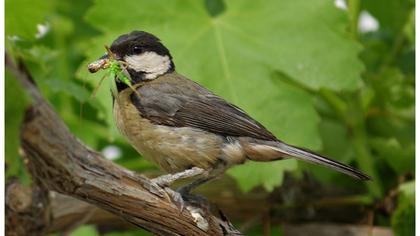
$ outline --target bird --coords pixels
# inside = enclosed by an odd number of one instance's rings
[[[175,181],[182,178],[197,177],[195,180],[178,189],[178,200],[191,195],[191,191],[197,187],[221,175],[229,168],[250,161],[265,162],[276,161],[291,158],[320,165],[343,173],[360,180],[371,180],[369,176],[354,168],[308,150],[288,144],[280,140],[261,124],[240,108],[229,102],[197,83],[178,73],[175,69],[175,65],[172,55],[159,38],[152,34],[144,31],[132,31],[117,38],[113,41],[107,53],[89,65],[89,70],[93,73],[100,69],[111,56],[121,63],[124,72],[130,80],[131,86],[117,78],[113,79],[117,91],[113,96],[113,111],[116,125],[121,133],[136,150],[145,158],[154,163],[168,174],[153,179],[153,183],[161,187],[167,187]]]

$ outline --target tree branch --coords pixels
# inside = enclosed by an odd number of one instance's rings
[[[90,203],[114,214],[137,226],[159,235],[236,235],[241,234],[226,220],[222,220],[203,209],[194,214],[185,209],[181,212],[166,194],[160,194],[166,190],[153,188],[150,181],[145,177],[123,168],[104,158],[97,152],[87,147],[71,134],[64,123],[42,97],[33,82],[29,73],[20,62],[17,67],[6,54],[6,66],[22,83],[34,100],[34,105],[27,110],[21,129],[21,145],[28,159],[28,166],[33,178],[48,190],[52,190]],[[198,224],[204,220],[208,223],[208,228]]]

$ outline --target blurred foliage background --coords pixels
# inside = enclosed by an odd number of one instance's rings
[[[311,149],[358,168],[372,176],[374,181],[362,183],[327,169],[290,160],[268,163],[248,163],[229,170],[227,178],[232,178],[243,193],[256,192],[274,193],[282,185],[285,174],[291,179],[316,181],[322,186],[346,189],[345,197],[355,199],[358,205],[375,215],[369,224],[391,227],[396,235],[414,235],[415,93],[415,17],[414,0],[350,0],[346,1],[318,0],[248,1],[240,0],[161,0],[151,1],[118,0],[78,0],[70,1],[48,0],[6,0],[6,51],[15,58],[22,58],[30,70],[43,93],[78,138],[118,163],[138,172],[155,170],[154,166],[141,158],[116,131],[111,114],[111,99],[108,82],[100,87],[95,97],[90,96],[102,75],[87,73],[87,64],[105,53],[104,45],[109,45],[118,35],[135,30],[145,30],[158,36],[171,51],[178,71],[242,108],[272,131],[279,138],[289,143]],[[17,177],[24,183],[30,184],[30,180],[18,152],[19,127],[24,109],[29,103],[17,81],[6,69],[6,178]],[[94,226],[83,226],[71,235],[98,235]],[[253,229],[245,232],[250,235],[262,235],[262,225],[257,223]],[[104,235],[149,235],[140,231],[108,233]],[[389,210],[382,209],[391,192],[393,205]],[[278,231],[272,231],[273,235],[282,234],[280,225]]]

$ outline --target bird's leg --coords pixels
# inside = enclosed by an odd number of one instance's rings
[[[157,177],[151,180],[151,186],[148,186],[152,192],[156,192],[161,195],[167,194],[179,207],[181,212],[185,206],[183,193],[187,194],[186,190],[181,193],[173,190],[168,187],[174,182],[180,179],[190,178],[199,175],[209,176],[209,171],[196,167],[192,167],[194,168],[189,169],[173,174],[168,174]],[[162,189],[163,188],[165,193],[162,193]],[[192,188],[188,188],[189,192]],[[199,180],[192,182],[195,183]],[[202,177],[198,180],[203,179]],[[190,199],[192,198],[188,198],[188,200]]]
[[[208,208],[209,205],[207,199],[201,196],[197,195],[192,195],[190,192],[197,187],[217,177],[224,172],[226,166],[222,165],[218,165],[218,166],[209,170],[206,170],[196,167],[191,168],[184,171],[173,174],[169,174],[158,177],[152,180],[152,184],[156,187],[158,186],[165,189],[166,192],[171,198],[179,207],[181,212],[183,210],[186,202],[193,204],[202,208]],[[200,175],[200,177],[191,183],[181,187],[174,191],[167,187],[177,180],[196,176]]]
[[[203,177],[196,180],[191,183],[190,183],[179,188],[177,190],[181,195],[186,196],[191,195],[190,192],[194,189],[218,176],[213,176],[207,175],[209,176],[203,176]]]
[[[209,204],[208,200],[204,197],[200,195],[194,195],[190,192],[199,186],[212,180],[223,174],[227,167],[223,164],[225,163],[220,163],[213,168],[202,173],[200,177],[194,181],[177,189],[177,193],[179,193],[178,197],[179,199],[180,196],[182,201],[179,202],[186,201],[200,207],[201,208],[208,208]],[[172,196],[175,201],[177,201],[178,200],[173,197],[175,196]]]
[[[191,191],[201,185],[215,178],[217,176],[205,176],[207,177],[200,178],[189,184],[181,187],[177,189],[177,192],[182,199],[184,201],[189,202],[189,203],[204,209],[209,209],[210,205],[208,201],[204,196],[196,194],[191,194]]]
[[[206,171],[203,169],[197,167],[193,167],[193,168],[185,170],[184,171],[173,174],[162,175],[151,180],[153,183],[161,187],[167,187],[169,186],[174,182],[180,179],[190,178],[195,176],[204,174]]]
[[[173,191],[173,190],[167,187],[165,189],[168,194],[171,198],[173,202],[177,204],[181,212],[184,208],[185,204],[185,202],[187,202],[194,205],[204,209],[204,208],[208,208],[209,205],[207,199],[201,196],[197,195],[193,195],[189,192],[191,191],[195,188],[204,183],[207,182],[217,176],[210,176],[208,171],[205,171],[201,174],[205,175],[200,178],[189,184],[181,187],[176,190],[178,191]]]
[[[226,169],[226,166],[224,162],[220,162],[212,168],[208,170],[202,171],[204,172],[199,175],[201,175],[200,178],[199,178],[192,182],[177,189],[178,192],[184,195],[190,195],[190,192],[194,189],[203,184],[210,181],[224,173]]]

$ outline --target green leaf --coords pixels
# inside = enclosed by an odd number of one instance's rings
[[[53,0],[43,0],[39,1],[23,0],[6,0],[5,5],[6,32],[5,32],[7,36],[12,36],[16,35],[25,39],[34,39],[37,32],[37,24],[45,23],[46,17],[54,8],[54,4]]]
[[[415,181],[411,181],[400,186],[400,192],[398,202],[398,206],[393,215],[391,221],[392,227],[394,231],[396,236],[402,236],[415,235]]]
[[[87,59],[79,69],[78,76],[93,82],[98,81],[101,75],[88,75],[86,67],[88,63],[98,58],[106,52],[102,45],[110,44],[118,35],[136,30],[144,30],[157,35],[172,52],[178,72],[198,82],[246,111],[284,141],[311,149],[320,149],[321,143],[317,128],[319,118],[313,106],[311,96],[301,89],[283,82],[279,76],[273,76],[273,70],[312,89],[326,87],[335,90],[349,90],[357,88],[360,84],[360,74],[363,67],[357,56],[361,47],[345,35],[344,30],[347,20],[343,12],[335,8],[333,2],[322,0],[308,1],[267,1],[263,4],[253,1],[221,1],[217,2],[203,1],[134,1],[122,0],[116,4],[111,0],[97,0],[87,15],[87,21],[106,34],[92,40],[92,46],[87,52]],[[98,101],[107,109],[102,112],[109,125],[113,128],[109,87],[104,87],[97,95]],[[269,177],[274,173],[281,174],[283,170],[279,167],[270,170],[267,175],[257,179],[271,188],[274,184]],[[282,182],[277,177],[276,185]],[[302,12],[297,18],[295,12]]]
[[[320,125],[321,134],[323,142],[323,153],[327,156],[332,158],[335,160],[345,163],[350,163],[350,162],[354,156],[354,151],[351,147],[351,143],[348,137],[346,127],[342,124],[334,120],[324,119]]]
[[[415,234],[415,205],[409,202],[403,198],[399,201],[399,205],[397,209],[394,213],[392,217],[391,222],[393,228],[396,236],[414,236]]]
[[[252,162],[251,161],[244,164],[245,165],[234,167],[227,172],[236,179],[239,186],[242,191],[246,192],[251,190],[255,187],[261,185],[268,191],[270,192],[276,187],[281,185],[283,178],[284,171],[293,170],[297,168],[297,161],[292,159],[286,160],[266,163]]]
[[[404,147],[402,147],[399,141],[395,137],[391,138],[382,138],[376,137],[378,138],[371,138],[369,142],[373,150],[377,152],[380,157],[385,159],[385,160],[391,168],[395,170],[398,174],[402,175],[408,172],[414,173],[415,163],[415,148],[414,143],[411,145],[407,145]]]
[[[415,198],[415,180],[404,183],[399,186],[399,190],[401,194],[402,194],[408,198],[408,200],[412,201],[414,204]]]
[[[210,71],[213,78],[223,77],[232,80],[230,86],[234,86],[238,73],[235,69],[241,64],[248,65],[252,71],[256,63],[263,63],[269,65],[302,82],[313,88],[325,87],[335,89],[355,89],[360,82],[360,73],[363,67],[357,57],[361,47],[343,34],[344,24],[347,20],[343,12],[335,8],[332,1],[319,0],[308,2],[303,0],[295,1],[266,1],[262,4],[254,1],[225,1],[226,10],[217,17],[212,17],[203,1],[192,1],[188,3],[181,1],[167,1],[163,0],[153,1],[119,1],[118,5],[113,4],[112,0],[99,0],[89,13],[86,19],[103,32],[112,32],[116,35],[126,33],[139,28],[157,34],[172,50],[179,68],[187,72],[191,76],[204,74]],[[258,81],[260,76],[255,77],[251,73],[248,77]],[[296,17],[296,12],[301,12],[300,17]],[[128,9],[131,14],[124,14]]]

